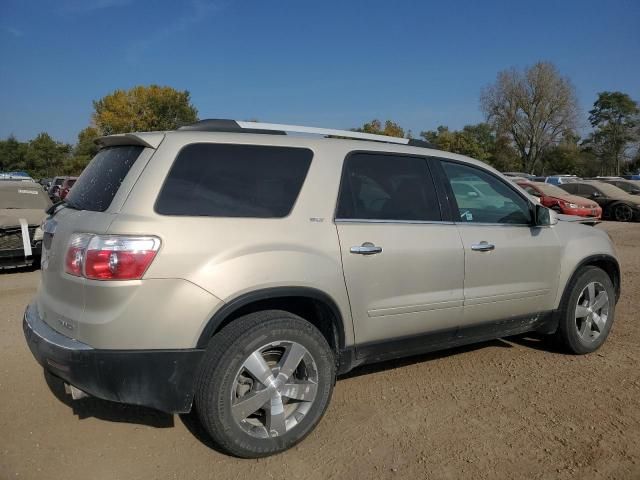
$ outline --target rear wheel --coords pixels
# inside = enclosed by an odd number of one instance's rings
[[[333,353],[323,335],[311,324],[298,316],[282,311],[267,311],[250,314],[234,321],[213,338],[205,356],[195,399],[200,420],[218,447],[227,452],[240,457],[253,458],[275,454],[287,449],[299,442],[315,427],[327,408],[335,379],[335,363]]]
[[[616,221],[624,222],[628,222],[632,220],[634,215],[633,209],[629,205],[620,203],[621,204],[614,205],[613,210],[613,215]]]
[[[604,271],[596,267],[585,267],[575,278],[569,287],[568,293],[563,300],[559,325],[556,335],[561,341],[572,353],[583,354],[595,351],[603,344],[609,333],[614,320],[615,306],[615,291],[610,278]]]

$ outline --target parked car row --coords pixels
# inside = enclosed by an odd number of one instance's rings
[[[541,204],[562,214],[596,218],[604,218],[619,221],[640,220],[640,180],[627,179],[620,177],[598,177],[585,179],[572,175],[559,175],[544,177],[532,177],[516,172],[506,172],[507,176],[533,196],[539,199]]]
[[[640,219],[640,196],[630,194],[616,186],[606,182],[595,180],[583,180],[581,181],[562,185],[561,188],[571,194],[590,199],[599,204],[602,209],[603,218],[612,219],[618,221],[626,222]]]
[[[50,183],[49,187],[47,191],[50,198],[54,203],[65,199],[71,189],[75,183],[78,177],[66,176],[57,176],[52,179]]]
[[[563,214],[600,218],[602,217],[602,209],[595,201],[589,200],[579,196],[570,194],[564,189],[552,184],[547,183],[523,181],[517,181],[516,183],[526,190],[531,195],[539,198],[541,204],[558,212]]]

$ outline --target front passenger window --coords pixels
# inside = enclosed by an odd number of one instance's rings
[[[508,224],[527,224],[531,223],[530,203],[502,181],[496,177],[478,168],[454,162],[442,161],[443,167],[452,189],[458,209],[456,221],[462,222]]]

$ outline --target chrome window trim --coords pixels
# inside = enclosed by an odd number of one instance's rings
[[[456,225],[465,226],[488,226],[511,227],[521,227],[536,228],[541,227],[536,225],[530,224],[517,224],[501,223],[479,222],[452,222]]]
[[[337,224],[342,223],[346,224],[351,223],[363,223],[386,224],[411,224],[426,225],[430,224],[449,225],[453,225],[456,223],[449,221],[432,221],[410,220],[401,220],[379,219],[349,219],[335,218],[333,222]]]

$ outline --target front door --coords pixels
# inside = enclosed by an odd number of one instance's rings
[[[464,307],[464,323],[468,325],[499,320],[507,320],[553,310],[558,284],[561,246],[553,227],[538,227],[533,225],[530,202],[513,185],[484,169],[464,163],[442,160],[441,164],[454,196],[452,208],[464,247],[465,255]]]
[[[464,253],[459,234],[453,222],[443,222],[440,207],[426,157],[373,153],[351,153],[345,161],[336,218],[346,284],[351,306],[357,344],[365,344],[456,327],[462,320],[463,299]]]

